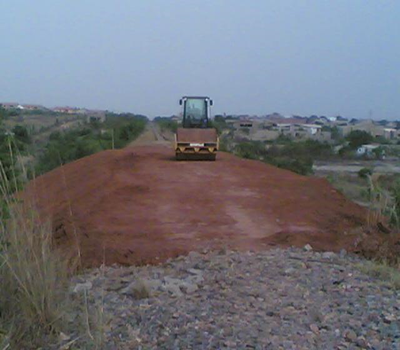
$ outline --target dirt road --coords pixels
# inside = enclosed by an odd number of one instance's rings
[[[240,159],[230,154],[220,153],[216,162],[176,162],[173,158],[173,151],[170,146],[156,144],[102,152],[66,165],[40,177],[28,189],[29,195],[34,195],[40,213],[51,219],[57,241],[63,246],[74,248],[79,244],[84,266],[118,263],[128,264],[156,262],[191,251],[207,248],[264,249],[273,245],[302,245],[309,243],[316,249],[328,250],[351,249],[354,238],[351,233],[364,223],[365,213],[362,208],[344,198],[323,179],[302,176],[255,161]]]
[[[164,133],[161,133],[160,129],[157,124],[153,122],[148,122],[145,131],[136,139],[127,146],[132,147],[148,145],[160,145],[169,146],[172,139],[170,136],[168,139]]]

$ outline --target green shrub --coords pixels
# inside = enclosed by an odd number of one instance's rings
[[[220,134],[225,130],[229,130],[233,129],[232,125],[226,123],[226,119],[224,116],[220,115],[215,115],[215,116],[211,124],[212,124],[212,128],[213,127],[217,130],[218,134]]]
[[[236,146],[234,152],[239,156],[243,158],[252,159],[261,159],[266,153],[266,149],[264,144],[260,141],[248,141],[246,142],[242,142],[237,145]]]
[[[155,119],[154,117],[154,122],[156,122],[160,128],[161,131],[163,132],[167,130],[172,131],[170,132],[176,133],[178,127],[178,123],[170,118],[171,117],[156,117]]]
[[[44,151],[40,157],[36,169],[36,173],[41,174],[51,170],[59,166],[106,149],[125,147],[128,143],[135,139],[144,129],[147,121],[142,117],[137,118],[133,115],[128,114],[124,116],[118,115],[114,115],[108,116],[105,123],[101,125],[98,123],[92,123],[86,124],[84,128],[72,130],[64,132],[54,132],[50,135],[48,144],[46,146]]]
[[[313,168],[313,163],[311,159],[298,159],[282,158],[273,159],[270,163],[280,168],[286,169],[301,175],[308,175],[313,173],[312,166]]]
[[[393,200],[393,204],[391,212],[391,220],[392,224],[398,228],[400,228],[400,177],[398,177],[394,183],[391,188],[391,193]]]
[[[275,139],[273,143],[276,144],[288,144],[293,143],[293,140],[288,136],[283,134],[279,134],[279,136]]]
[[[365,131],[359,130],[352,130],[346,137],[346,139],[349,143],[350,148],[352,149],[356,149],[365,144],[368,144],[374,141],[374,137],[369,133]]]
[[[283,138],[279,142],[285,141],[285,144],[274,144],[267,149],[266,146],[263,142],[257,141],[248,141],[239,143],[235,148],[234,152],[239,156],[244,158],[262,160],[278,167],[290,170],[299,174],[305,175],[312,174],[314,170],[312,170],[314,159],[323,158],[325,159],[333,155],[332,147],[328,144],[310,140],[299,142],[288,141]]]
[[[31,141],[28,131],[26,127],[20,125],[16,125],[12,130],[16,139],[24,143],[29,144]]]
[[[358,176],[361,178],[367,178],[367,177],[372,175],[373,172],[372,169],[368,168],[363,168],[358,171]]]

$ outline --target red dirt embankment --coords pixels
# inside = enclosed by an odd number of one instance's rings
[[[355,237],[352,233],[359,230],[366,216],[364,209],[348,200],[334,189],[323,179],[302,176],[256,161],[240,159],[229,154],[219,152],[217,162],[176,162],[171,148],[158,145],[136,147],[99,153],[68,164],[38,178],[28,186],[27,193],[34,196],[39,212],[45,217],[50,217],[57,242],[62,246],[75,248],[79,242],[84,266],[118,263],[123,264],[152,263],[194,250],[200,250],[206,248],[265,249],[272,245],[303,245],[309,242],[315,249],[326,250],[351,249]]]

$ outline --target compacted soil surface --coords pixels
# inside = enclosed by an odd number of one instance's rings
[[[242,159],[220,151],[215,162],[205,161],[175,161],[172,147],[160,144],[131,147],[121,150],[105,151],[68,164],[44,175],[31,182],[25,195],[35,202],[37,209],[43,218],[50,219],[56,241],[65,248],[79,249],[82,265],[86,267],[117,263],[125,265],[155,263],[196,250],[225,247],[246,250],[261,250],[276,246],[303,246],[309,242],[314,249],[336,251],[341,249],[352,250],[366,218],[366,210],[348,200],[324,179],[303,176],[256,161]]]
[[[348,349],[400,349],[400,293],[382,282],[359,272],[364,261],[343,251],[337,254],[330,252],[320,253],[311,251],[308,245],[303,250],[295,248],[277,249],[255,252],[220,251],[202,252],[192,252],[187,256],[171,259],[161,265],[136,267],[103,267],[89,270],[84,274],[73,278],[71,292],[76,308],[70,317],[71,327],[76,330],[64,335],[63,340],[59,345],[69,344],[74,348],[94,348],[94,343],[98,348],[113,349]],[[85,341],[79,336],[81,324],[92,336],[93,342]]]

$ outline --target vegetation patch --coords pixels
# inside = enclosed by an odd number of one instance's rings
[[[315,160],[323,158],[324,159],[331,157],[333,154],[332,147],[328,144],[312,140],[310,140],[295,142],[283,137],[276,140],[276,142],[269,144],[259,141],[247,141],[238,143],[234,149],[234,153],[243,158],[254,159],[260,160],[281,168],[289,170],[302,175],[308,175],[313,173],[312,167]]]
[[[398,268],[391,266],[386,262],[380,262],[367,260],[362,263],[356,265],[360,271],[371,276],[379,279],[387,283],[394,289],[399,290],[400,288],[400,271]]]
[[[0,345],[11,348],[36,348],[61,332],[65,325],[64,314],[68,306],[67,289],[67,263],[71,262],[53,246],[53,241],[51,225],[47,222],[43,222],[36,213],[34,206],[22,201],[13,194],[12,182],[3,171],[0,180],[0,190],[2,201],[0,236]]]
[[[173,120],[169,117],[156,117],[155,119],[154,117],[154,122],[157,123],[160,128],[161,132],[167,131],[167,130],[172,132],[175,133],[176,133],[178,126],[178,122],[177,122]]]
[[[45,146],[45,150],[39,158],[36,170],[36,174],[42,174],[51,170],[59,166],[95,153],[103,150],[123,148],[141,134],[144,129],[147,122],[147,118],[140,116],[135,116],[130,114],[122,115],[117,115],[109,114],[105,123],[101,124],[96,122],[87,123],[83,128],[62,132],[55,132],[50,135],[48,144]]]

